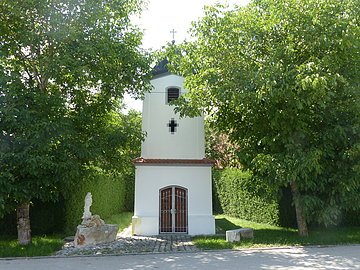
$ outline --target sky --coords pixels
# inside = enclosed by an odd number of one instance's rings
[[[143,48],[148,49],[155,50],[160,48],[173,40],[173,35],[171,32],[173,29],[177,32],[174,34],[175,42],[179,43],[185,40],[189,40],[190,36],[187,32],[191,26],[191,21],[197,21],[203,14],[203,7],[206,5],[212,5],[217,3],[233,5],[243,5],[249,2],[249,0],[178,0],[147,0],[147,6],[143,11],[140,17],[133,18],[133,22],[139,26],[144,31],[143,44]],[[128,95],[124,97],[128,108],[132,108],[141,112],[142,102],[143,101],[131,99]]]

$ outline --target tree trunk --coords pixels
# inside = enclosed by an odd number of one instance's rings
[[[302,208],[300,204],[300,193],[298,189],[298,187],[295,181],[292,181],[290,184],[291,189],[294,203],[296,212],[296,217],[299,235],[302,236],[308,236],[308,230],[307,225]]]
[[[18,241],[20,245],[27,245],[31,243],[31,233],[30,224],[29,207],[29,203],[22,203],[18,205],[17,210],[17,225],[18,237]]]

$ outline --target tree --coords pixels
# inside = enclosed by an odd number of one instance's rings
[[[120,150],[141,134],[134,134],[131,126],[119,126],[113,122],[118,116],[119,103],[125,92],[138,96],[148,87],[150,58],[140,49],[141,34],[130,22],[130,16],[140,10],[141,0],[105,0],[101,1],[89,0],[66,0],[62,1],[50,0],[5,0],[0,3],[0,113],[0,215],[17,208],[19,244],[27,244],[31,242],[29,215],[29,203],[34,199],[45,201],[54,200],[65,187],[78,184],[80,176],[88,168],[94,165],[112,169],[119,169],[111,160],[119,161]]]
[[[359,209],[360,205],[360,103],[359,93],[360,77],[360,14],[360,2],[355,0],[254,0],[248,6],[229,10],[222,6],[208,7],[202,20],[194,24],[192,31],[195,41],[169,48],[168,52],[173,69],[186,77],[186,86],[190,93],[179,100],[178,109],[182,114],[194,115],[204,111],[213,117],[219,130],[228,133],[231,140],[239,146],[238,156],[242,164],[273,186],[290,186],[296,211],[299,234],[304,236],[308,234],[307,222],[315,222],[327,225],[338,222],[342,212],[351,209]]]
[[[222,169],[228,167],[236,168],[240,168],[242,167],[238,159],[236,154],[239,150],[238,146],[230,141],[228,133],[220,132],[216,129],[216,123],[212,123],[208,118],[205,122],[205,135],[206,139],[205,146],[205,153],[206,157],[210,158],[210,159],[215,161],[215,168]]]

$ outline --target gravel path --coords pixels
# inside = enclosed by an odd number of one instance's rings
[[[119,236],[114,242],[78,248],[76,248],[72,242],[65,244],[64,248],[55,254],[57,256],[67,256],[90,255],[116,255],[140,253],[152,253],[175,252],[194,252],[198,250],[191,241],[191,237],[187,235],[163,235],[159,236],[153,236],[149,237],[141,236],[134,236],[128,237]]]

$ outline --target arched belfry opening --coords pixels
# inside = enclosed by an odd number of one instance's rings
[[[170,87],[166,89],[166,100],[167,104],[171,103],[171,101],[176,100],[179,98],[180,94],[180,89],[177,87]]]

